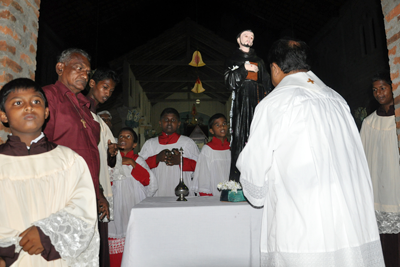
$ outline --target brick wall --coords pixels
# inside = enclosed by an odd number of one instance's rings
[[[38,25],[40,0],[20,0],[16,1],[8,0],[0,0],[0,88],[6,83],[14,78],[25,77],[35,79],[37,42],[38,32]],[[4,142],[6,134],[9,130],[0,123],[0,144]]]
[[[399,151],[400,149],[400,85],[400,20],[400,0],[382,0],[381,2],[384,19],[387,41],[388,52],[389,58],[389,62],[391,75],[393,92],[395,100],[395,112],[397,131],[398,136],[399,140]]]

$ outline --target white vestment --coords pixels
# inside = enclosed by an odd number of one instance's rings
[[[103,194],[109,203],[110,216],[110,220],[113,220],[113,195],[111,187],[107,157],[108,149],[108,141],[109,139],[112,143],[116,143],[113,135],[110,129],[106,123],[105,123],[101,117],[91,112],[94,119],[96,121],[100,124],[100,141],[98,145],[99,154],[100,158],[100,163],[99,182],[103,189]],[[103,222],[107,222],[108,218],[104,217]]]
[[[400,232],[400,172],[398,142],[396,128],[395,116],[379,116],[374,112],[363,121],[361,132],[361,138],[365,151],[371,176],[374,194],[375,209],[380,233],[385,233],[396,234]]]
[[[111,238],[125,238],[132,207],[137,204],[147,197],[152,197],[158,189],[157,180],[145,161],[140,156],[135,160],[137,164],[141,166],[148,171],[150,180],[149,185],[145,186],[133,177],[132,174],[133,167],[129,165],[122,165],[122,157],[120,153],[117,154],[116,166],[110,169],[110,175],[113,183],[112,187],[114,199],[114,221],[108,222],[108,236]]]
[[[374,212],[372,187],[367,162],[357,128],[348,106],[342,97],[323,83],[316,75],[310,72],[301,72],[286,76],[272,92],[257,106],[251,126],[249,139],[236,164],[241,173],[240,179],[245,196],[254,206],[264,206],[261,242],[261,266],[332,266],[345,267],[384,266],[380,240]]]
[[[229,180],[229,176],[231,160],[231,152],[229,149],[225,150],[213,150],[209,145],[204,145],[198,158],[194,174],[193,185],[193,191],[197,193],[200,192],[210,194],[212,194],[217,197],[220,193],[217,188],[218,183]]]
[[[152,156],[159,154],[162,150],[167,149],[171,150],[175,148],[179,149],[182,148],[183,150],[183,157],[191,159],[197,161],[199,153],[199,149],[192,139],[188,137],[181,135],[176,143],[172,144],[162,145],[159,142],[158,137],[152,138],[146,141],[141,150],[139,154],[142,158],[146,159]],[[166,165],[165,162],[160,162],[157,167],[152,169],[153,172],[156,177],[158,184],[158,190],[154,196],[175,196],[175,187],[179,184],[180,178],[180,169],[179,165],[169,166]],[[189,189],[192,188],[192,178],[193,172],[189,171],[183,171],[183,179],[185,184]],[[194,192],[190,190],[189,196],[194,196]]]
[[[16,245],[16,252],[21,251],[18,259],[12,266],[30,267],[43,266],[99,266],[99,236],[97,226],[97,217],[96,198],[92,179],[88,168],[83,158],[69,148],[59,145],[54,149],[45,153],[29,156],[12,156],[0,155],[0,247],[7,247],[11,245]],[[61,259],[47,262],[41,255],[30,255],[21,249],[19,245],[19,235],[32,225],[38,226],[50,239],[52,244],[60,254]]]

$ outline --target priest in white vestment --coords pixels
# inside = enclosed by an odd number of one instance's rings
[[[253,206],[264,206],[261,240],[261,266],[319,266],[357,267],[368,266],[384,266],[380,240],[374,212],[373,194],[368,166],[356,125],[345,100],[337,93],[322,82],[310,69],[307,59],[307,46],[304,42],[282,39],[274,43],[269,54],[272,82],[276,88],[257,106],[251,126],[249,139],[237,162],[237,166],[241,173],[240,180],[246,197]]]

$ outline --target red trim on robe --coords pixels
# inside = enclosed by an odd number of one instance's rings
[[[150,181],[150,175],[146,169],[139,164],[137,162],[135,168],[132,169],[131,174],[135,179],[145,186],[149,185]],[[138,157],[138,155],[135,155],[133,150],[132,150],[125,155],[121,150],[120,153],[123,158],[124,157],[130,158],[136,161],[136,160]]]
[[[211,194],[200,192],[199,191],[199,195],[202,196],[213,196],[213,194],[209,193]]]
[[[214,150],[226,150],[230,149],[230,142],[229,142],[226,137],[223,143],[222,142],[222,141],[214,136],[212,139],[212,141],[208,142],[207,145]]]
[[[162,132],[162,136],[161,134],[158,138],[159,143],[162,145],[173,144],[177,142],[180,137],[180,135],[176,133],[170,134],[172,135],[167,135],[166,133]]]

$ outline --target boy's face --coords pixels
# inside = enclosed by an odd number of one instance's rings
[[[7,97],[5,104],[5,112],[0,111],[0,118],[3,123],[8,123],[13,135],[19,136],[28,134],[31,135],[40,135],[45,120],[49,114],[49,110],[45,106],[45,102],[40,93],[35,91],[32,87],[29,89],[20,89],[10,93]]]
[[[215,135],[217,137],[225,137],[227,133],[228,127],[227,122],[225,118],[221,117],[221,118],[216,119],[213,124],[211,129],[210,130],[211,134]]]
[[[161,119],[159,122],[163,132],[164,132],[169,135],[175,133],[180,126],[181,123],[178,118],[175,114],[169,113],[171,114],[165,114]]]
[[[100,81],[97,84],[92,78],[89,83],[90,89],[96,102],[101,103],[103,103],[107,101],[111,96],[114,90],[116,85],[113,79],[107,79]]]
[[[393,105],[393,97],[392,88],[389,84],[382,80],[378,80],[378,81],[373,82],[372,88],[375,99],[382,105]]]
[[[134,143],[134,137],[130,131],[124,130],[125,131],[121,131],[118,137],[118,147],[121,151],[126,152],[128,152],[134,149],[137,145],[137,143]]]

